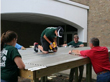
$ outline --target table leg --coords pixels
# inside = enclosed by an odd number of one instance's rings
[[[34,79],[34,82],[39,82],[39,78],[35,78],[37,79]]]
[[[86,65],[86,80],[87,82],[91,82],[92,76],[92,64],[90,63]]]
[[[33,78],[33,82],[39,82],[39,78],[36,78],[36,72],[33,73],[34,80]]]
[[[45,76],[41,78],[41,82],[46,82],[47,80],[47,76]]]
[[[76,67],[75,70],[75,82],[78,82],[78,67]]]

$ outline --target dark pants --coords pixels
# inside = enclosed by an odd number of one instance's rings
[[[49,47],[50,44],[42,37],[41,38],[41,43],[44,51],[49,51],[50,48]],[[52,43],[53,41],[53,39],[49,38],[48,38]]]
[[[1,82],[7,82],[9,81],[3,80],[1,78]]]
[[[1,82],[19,82],[17,81],[10,81],[2,80],[1,78]]]
[[[109,72],[100,74],[101,75],[97,75],[97,82],[110,82],[110,70]]]
[[[79,66],[79,70],[80,74],[79,75],[78,82],[81,82],[83,75],[84,66]],[[69,82],[73,82],[75,70],[75,68],[73,68],[70,70],[69,81]]]

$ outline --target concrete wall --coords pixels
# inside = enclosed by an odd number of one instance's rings
[[[28,46],[33,45],[33,42],[38,41],[36,42],[40,43],[40,38],[41,32],[48,26],[44,25],[35,24],[29,23],[19,22],[7,21],[3,21],[2,19],[1,24],[1,31],[2,33],[8,31],[6,30],[11,30],[16,32],[18,35],[18,43],[24,46],[25,47],[30,47]]]
[[[101,40],[100,41],[101,46],[109,46],[110,48],[110,0],[71,0],[82,4],[88,5],[89,7],[88,23],[88,34],[87,32],[88,36],[88,41],[89,43],[89,39],[92,37],[97,37]]]

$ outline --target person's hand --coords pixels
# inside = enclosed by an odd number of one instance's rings
[[[80,50],[71,50],[70,49],[69,54],[73,54],[72,53],[75,55],[80,55]]]
[[[55,47],[57,47],[57,44],[55,44]]]
[[[23,47],[20,49],[24,50],[27,48]]]
[[[53,48],[54,48],[54,45],[53,44],[49,45]]]
[[[70,49],[69,54],[72,54],[72,51]]]
[[[73,50],[72,53],[73,51],[74,55],[80,55],[80,50]]]
[[[68,45],[66,44],[61,45],[64,47]]]

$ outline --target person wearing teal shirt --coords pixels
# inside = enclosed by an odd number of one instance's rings
[[[84,46],[83,42],[79,41],[78,41],[79,39],[78,35],[74,35],[74,41],[72,41],[68,43],[63,45],[64,46],[70,46],[70,45],[75,48],[80,47],[84,47]],[[79,70],[80,74],[79,75],[78,82],[81,82],[83,74],[84,66],[79,66]],[[69,81],[69,82],[73,82],[74,75],[75,71],[75,68],[73,68],[70,70]]]
[[[70,46],[71,44],[71,46],[76,48],[77,47],[84,47],[84,46],[83,42],[79,41],[79,39],[78,35],[74,35],[74,41],[72,41],[66,44],[63,44],[63,46]]]
[[[41,37],[41,42],[42,46],[38,45],[39,44],[35,42],[34,45],[34,51],[37,52],[38,52],[38,49],[42,50],[40,51],[43,52],[45,54],[47,54],[48,53],[50,48],[49,47],[50,44],[51,48],[53,48],[53,51],[56,52],[57,50],[57,37],[60,37],[61,39],[63,32],[63,28],[59,26],[60,27],[48,27],[42,32]],[[53,43],[54,41],[55,45],[54,47]]]
[[[25,66],[22,60],[21,56],[18,51],[16,47],[15,49],[15,46],[17,41],[17,37],[18,37],[16,33],[12,31],[6,31],[8,32],[4,32],[1,37],[1,82],[18,82],[18,79],[19,69],[24,69],[25,67]]]

